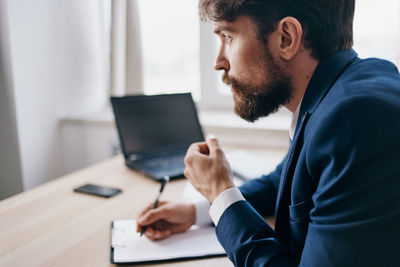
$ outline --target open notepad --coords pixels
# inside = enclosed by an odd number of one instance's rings
[[[140,237],[140,233],[136,233],[136,223],[134,219],[128,220],[114,220],[112,224],[111,239],[111,262],[118,264],[130,264],[150,262],[156,262],[174,260],[178,260],[207,257],[225,255],[223,248],[219,243],[216,236],[214,227],[200,227],[194,226],[187,231],[183,233],[173,235],[166,239],[159,241],[152,241],[144,236]]]

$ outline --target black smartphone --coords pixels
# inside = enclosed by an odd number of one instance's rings
[[[84,185],[74,189],[74,192],[78,192],[83,193],[90,194],[94,195],[108,198],[118,194],[122,192],[122,190],[120,189],[110,187],[102,186],[91,184],[88,184]]]

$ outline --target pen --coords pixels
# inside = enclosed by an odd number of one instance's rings
[[[161,187],[159,191],[159,193],[156,199],[152,208],[153,209],[155,209],[156,208],[159,201],[161,195],[164,190],[165,186],[169,180],[171,178],[168,176],[166,176],[162,178],[161,183]],[[147,229],[147,226],[143,226],[140,233],[140,237],[144,234]]]

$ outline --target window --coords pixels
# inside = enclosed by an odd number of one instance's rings
[[[384,0],[379,2],[374,0],[364,0],[360,1],[356,1],[356,10],[354,22],[354,49],[358,52],[360,57],[364,58],[369,57],[377,57],[389,60],[396,64],[400,68],[400,1],[396,0]]]
[[[233,109],[233,101],[230,89],[226,85],[221,82],[222,72],[213,70],[217,54],[219,49],[220,41],[213,32],[213,26],[209,23],[201,23],[200,28],[201,43],[200,41],[201,67],[201,105],[203,108],[220,109]]]
[[[219,41],[213,33],[212,24],[199,22],[197,10],[198,0],[138,0],[142,31],[144,72],[144,90],[146,94],[191,91],[202,108],[221,109],[227,109],[232,110],[233,102],[229,88],[222,83],[221,78],[222,73],[213,69],[219,45]],[[372,0],[356,1],[356,7],[354,23],[354,37],[355,43],[354,48],[362,58],[369,57],[378,57],[390,60],[400,66],[400,0],[383,0],[379,2]]]
[[[190,91],[196,100],[200,100],[200,57],[199,50],[200,44],[199,25],[199,21],[197,13],[198,0],[138,0],[141,25],[141,29],[143,56],[144,90],[145,94],[171,93],[186,92]]]

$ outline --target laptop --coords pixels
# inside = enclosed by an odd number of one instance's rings
[[[142,173],[147,176],[157,180],[161,180],[168,176],[171,179],[183,177],[184,166],[184,157],[188,148],[192,143],[203,141],[204,137],[197,113],[196,108],[190,93],[183,93],[181,94],[149,95],[139,95],[119,97],[111,97],[111,101],[119,136],[121,147],[125,160],[125,164],[129,167]]]

